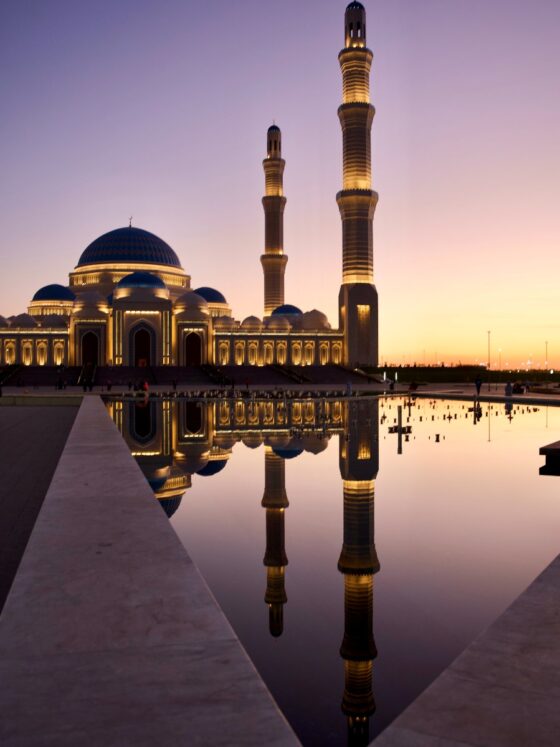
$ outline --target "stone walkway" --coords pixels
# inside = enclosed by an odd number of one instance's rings
[[[150,488],[98,397],[86,397],[82,403],[0,619],[0,743],[5,747],[99,745],[103,747],[213,745],[294,745],[298,742],[152,494]]]
[[[376,747],[558,747],[560,740],[560,555],[552,563],[506,611],[460,655],[404,713],[372,743]]]
[[[0,483],[0,613],[12,583],[71,427],[78,411],[77,407],[60,406],[55,408],[42,406],[16,407],[5,406],[0,409],[0,456],[2,467]]]

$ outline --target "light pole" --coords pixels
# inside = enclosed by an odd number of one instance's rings
[[[488,356],[487,360],[488,362],[487,366],[488,376],[488,387],[490,391],[490,372],[491,366],[490,359],[491,331],[489,330],[487,331],[488,339]]]
[[[548,341],[546,341],[545,344],[545,369],[548,369]]]

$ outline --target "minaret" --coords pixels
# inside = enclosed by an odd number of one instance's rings
[[[344,659],[345,681],[342,709],[347,718],[349,745],[362,746],[369,745],[369,719],[376,709],[372,686],[373,662],[377,655],[373,632],[373,578],[380,568],[374,542],[374,492],[378,466],[378,402],[347,404],[345,436],[341,436],[340,451],[340,467],[343,480],[344,502],[344,541],[338,564],[339,571],[344,574],[344,598],[345,620],[344,635],[339,654]]]
[[[285,161],[281,156],[281,131],[276,125],[272,125],[267,131],[267,157],[262,161],[265,174],[265,195],[262,200],[265,214],[265,252],[261,257],[264,275],[264,317],[269,316],[275,308],[284,304],[284,273],[288,258],[283,252],[283,215],[286,202],[286,198],[283,194],[283,176]]]
[[[350,2],[345,11],[345,47],[339,54],[343,83],[343,102],[338,111],[343,137],[343,189],[336,195],[342,221],[343,275],[339,298],[339,323],[345,337],[345,362],[350,365],[360,364],[376,366],[378,361],[378,305],[377,292],[373,283],[373,219],[378,196],[372,189],[371,158],[371,127],[375,111],[370,102],[369,80],[373,54],[366,46],[366,11],[360,2]]]
[[[279,637],[283,631],[283,607],[287,600],[285,589],[285,567],[288,563],[285,548],[285,510],[289,505],[285,487],[285,460],[276,454],[270,446],[265,446],[265,488],[261,505],[266,509],[266,549],[263,562],[267,569],[267,586],[265,596],[265,601],[269,609],[269,628],[272,636]]]

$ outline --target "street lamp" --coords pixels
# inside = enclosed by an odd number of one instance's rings
[[[487,331],[488,339],[488,359],[487,357],[488,363],[487,367],[488,375],[488,387],[490,391],[490,371],[491,367],[490,356],[491,334],[490,330]]]

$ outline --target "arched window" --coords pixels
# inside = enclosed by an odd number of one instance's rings
[[[31,365],[33,361],[33,346],[31,341],[24,341],[22,344],[22,363],[27,366]]]
[[[258,361],[258,342],[250,342],[248,348],[248,361],[249,365],[257,365]]]
[[[235,365],[243,365],[245,361],[245,341],[239,341],[235,343]]]
[[[302,359],[302,346],[301,342],[293,342],[292,347],[291,354],[292,364],[297,365],[301,365]]]
[[[220,341],[218,349],[218,359],[220,365],[229,365],[230,357],[230,345],[229,341]]]
[[[97,365],[99,356],[99,340],[97,334],[91,331],[87,331],[83,336],[81,342],[81,352],[82,364]]]
[[[54,343],[53,350],[54,363],[57,367],[64,363],[64,343],[59,341]]]
[[[304,355],[305,365],[313,365],[314,361],[315,349],[315,342],[306,342],[304,349]]]
[[[5,361],[7,365],[11,365],[15,364],[16,360],[16,348],[14,342],[8,342],[5,346]]]
[[[36,350],[36,355],[37,365],[42,366],[47,365],[48,349],[47,342],[41,341],[37,343]]]
[[[340,343],[335,343],[332,347],[332,359],[334,364],[340,364],[342,360],[342,347]]]
[[[274,347],[272,342],[264,342],[264,365],[272,365],[274,358]]]
[[[287,358],[287,344],[284,342],[277,343],[276,355],[277,359],[277,363],[281,365],[285,365]]]
[[[329,362],[329,343],[320,343],[320,365],[327,365]]]

